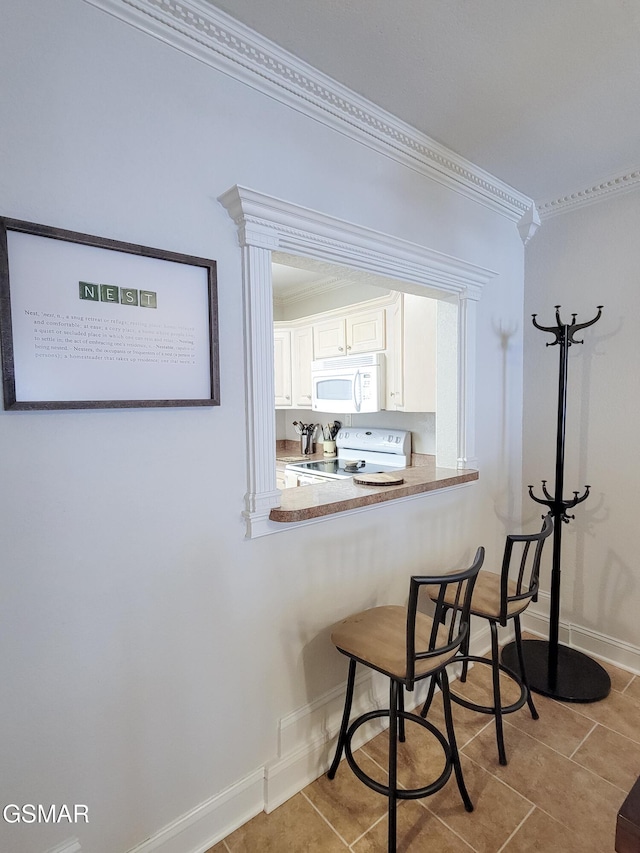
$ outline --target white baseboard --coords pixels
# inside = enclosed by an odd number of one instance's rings
[[[130,850],[129,853],[203,853],[264,809],[264,769],[260,768],[220,793],[210,798],[183,815],[143,842]]]
[[[636,674],[640,674],[640,648],[591,629],[561,620],[559,624],[559,639],[561,643]],[[540,593],[538,602],[527,609],[522,618],[522,627],[544,638],[549,637],[549,613],[550,597],[549,593]]]
[[[49,849],[46,853],[81,853],[81,846],[79,840],[74,837],[62,842],[54,847]]]
[[[281,719],[278,734],[278,753],[276,758],[219,794],[202,803],[133,849],[128,853],[203,853],[250,819],[264,810],[269,813],[327,771],[332,759],[342,715],[345,685],[340,685]],[[564,623],[560,625],[560,640],[565,643],[622,668],[640,674],[640,648],[627,644],[586,628]],[[361,668],[354,691],[353,716],[388,705],[388,681],[382,677]],[[523,628],[541,636],[549,636],[548,595],[541,594],[539,602],[529,607],[523,616]],[[481,656],[490,649],[490,630],[484,622],[474,627],[470,654]],[[356,749],[385,727],[385,721],[382,717],[354,742]],[[413,694],[406,694],[407,708],[423,701],[428,684],[421,684]],[[509,641],[514,635],[506,629],[500,631],[500,642]],[[80,853],[79,845],[68,850],[64,847],[50,853]]]

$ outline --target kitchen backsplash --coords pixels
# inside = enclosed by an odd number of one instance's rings
[[[375,413],[356,415],[350,415],[353,427],[366,426],[410,430],[412,434],[412,449],[413,453],[436,455],[436,413],[410,413],[382,411]],[[323,413],[314,413],[310,409],[288,410],[276,410],[276,440],[300,440],[292,422],[315,423],[326,424],[336,419],[345,422],[346,415]]]

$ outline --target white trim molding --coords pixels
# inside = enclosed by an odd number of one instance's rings
[[[592,629],[561,619],[559,625],[559,640],[563,644],[576,649],[601,660],[606,661],[636,674],[640,674],[640,648]],[[522,616],[523,629],[527,629],[543,637],[548,637],[550,628],[550,592],[540,591],[537,603],[529,606]]]
[[[301,60],[203,0],[84,0],[94,6],[302,113],[491,209],[515,223],[533,206],[531,199]]]
[[[482,288],[496,273],[431,249],[242,187],[234,186],[218,198],[238,227],[238,238],[243,254],[244,322],[246,373],[248,487],[244,513],[249,538],[275,532],[268,520],[270,510],[279,504],[280,492],[276,487],[273,346],[273,299],[271,273],[272,252],[285,253],[347,268],[353,281],[360,272],[363,282],[379,276],[422,289],[426,295],[437,298],[456,297],[459,301],[458,459],[460,468],[476,467],[475,448],[475,378],[476,304],[481,295]]]
[[[475,451],[475,413],[476,409],[475,392],[476,332],[476,315],[477,303],[481,294],[480,288],[472,286],[459,294],[458,325],[458,453],[457,467],[463,469],[478,469],[478,461]]]
[[[209,798],[178,818],[144,841],[127,852],[129,853],[204,853],[249,820],[264,810],[264,768],[263,766],[220,793]]]
[[[518,230],[524,246],[526,246],[530,239],[534,236],[541,224],[541,219],[535,205],[532,205],[530,209],[523,215],[517,225]]]
[[[46,853],[82,853],[80,843],[78,839],[74,837],[66,840],[57,845],[53,848],[50,848]]]
[[[568,194],[556,199],[544,201],[537,204],[537,208],[542,221],[558,214],[576,210],[602,200],[623,194],[640,187],[640,167],[625,173],[615,175],[598,182],[587,188]]]

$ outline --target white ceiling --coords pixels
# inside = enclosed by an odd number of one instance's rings
[[[640,0],[267,0],[207,0],[214,5],[303,60],[540,203],[585,189],[604,179],[627,173],[640,165]]]

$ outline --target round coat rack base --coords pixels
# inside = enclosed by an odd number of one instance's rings
[[[604,668],[590,657],[575,649],[562,645],[557,645],[557,668],[555,684],[549,682],[549,642],[541,640],[523,640],[523,650],[526,672],[531,690],[542,695],[558,700],[577,703],[588,703],[602,700],[609,694],[611,687],[610,677]],[[520,674],[520,670],[515,643],[510,643],[504,647],[501,657],[504,665]]]

